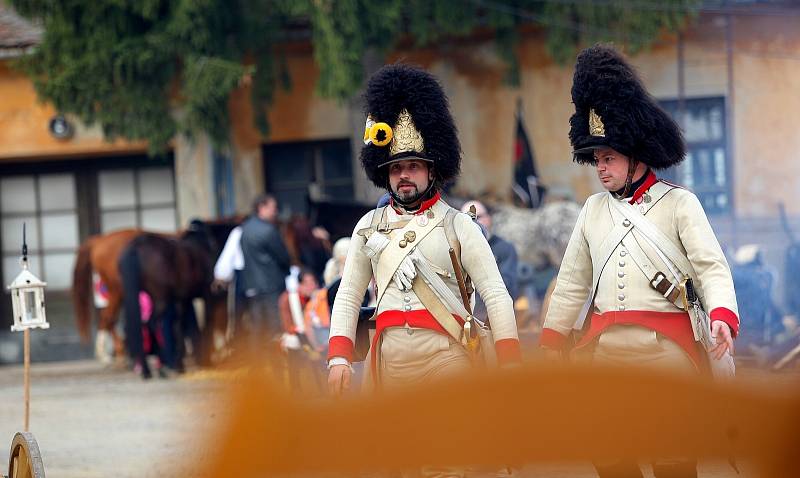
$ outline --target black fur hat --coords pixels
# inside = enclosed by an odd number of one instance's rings
[[[572,159],[581,164],[594,164],[593,150],[601,146],[607,146],[627,156],[644,163],[655,169],[664,169],[681,162],[686,154],[686,146],[679,127],[646,90],[636,73],[619,52],[610,46],[596,45],[578,54],[571,93],[576,112],[571,116],[569,137],[574,150]]]
[[[456,128],[450,112],[447,98],[440,84],[433,75],[421,69],[403,64],[385,65],[370,78],[365,95],[366,103],[367,125],[364,137],[364,146],[360,155],[361,162],[370,180],[379,188],[388,188],[388,163],[404,159],[417,158],[432,163],[437,185],[442,186],[455,180],[460,172],[461,151]]]

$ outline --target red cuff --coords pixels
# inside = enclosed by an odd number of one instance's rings
[[[726,323],[730,327],[731,331],[732,337],[736,338],[739,332],[739,320],[736,314],[732,311],[724,307],[719,307],[712,310],[709,315],[711,322],[718,320]]]
[[[333,336],[329,338],[328,360],[329,360],[335,357],[342,357],[352,363],[353,362],[354,346],[353,342],[348,337],[342,336]]]
[[[502,339],[495,342],[495,347],[498,365],[510,364],[512,363],[517,364],[522,362],[522,358],[519,340],[510,338],[508,339]]]
[[[539,343],[540,347],[556,350],[562,350],[565,348],[567,340],[567,336],[561,334],[550,328],[544,328],[540,337]]]

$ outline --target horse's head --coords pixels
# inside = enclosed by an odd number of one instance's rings
[[[190,221],[188,228],[181,234],[180,240],[181,241],[201,248],[209,253],[217,252],[219,249],[215,240],[208,226],[204,221],[198,219],[194,219]]]
[[[209,252],[214,259],[218,257],[230,233],[235,227],[241,223],[241,217],[232,217],[209,221],[203,221],[199,219],[193,219],[186,230],[182,234],[181,239],[188,241],[201,247],[205,250]]]

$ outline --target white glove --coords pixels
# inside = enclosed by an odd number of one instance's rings
[[[411,290],[413,281],[417,273],[416,268],[410,256],[406,256],[396,271],[393,279],[396,285],[400,290],[405,291]]]

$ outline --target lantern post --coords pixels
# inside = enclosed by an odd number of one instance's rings
[[[25,407],[24,430],[29,431],[30,384],[30,329],[37,328],[48,329],[50,324],[46,321],[44,290],[46,284],[36,277],[29,269],[27,253],[27,245],[25,235],[25,225],[23,225],[23,240],[21,264],[21,271],[8,288],[12,296],[12,302],[14,323],[11,327],[11,331],[22,331],[24,335],[24,387]]]
[[[25,228],[23,223],[23,239],[21,263],[21,271],[14,280],[7,288],[12,295],[13,320],[12,331],[23,331],[24,339],[24,430],[16,434],[12,442],[11,451],[9,459],[9,476],[29,476],[35,478],[44,478],[44,469],[40,452],[33,434],[29,432],[30,400],[30,330],[34,328],[48,329],[50,324],[46,321],[44,290],[46,283],[37,278],[29,269]]]

